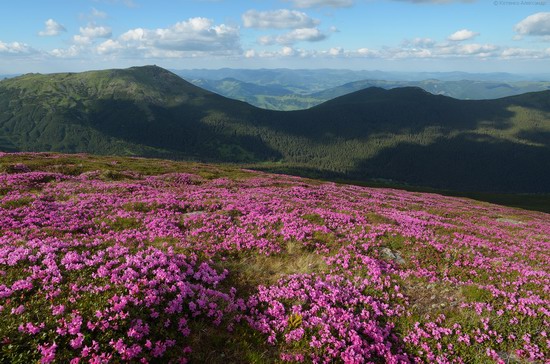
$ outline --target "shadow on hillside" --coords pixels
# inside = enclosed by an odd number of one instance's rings
[[[133,101],[125,100],[96,100],[90,113],[79,115],[69,115],[68,120],[91,127],[105,135],[135,144],[148,146],[174,152],[181,156],[196,158],[208,161],[250,162],[261,160],[275,160],[281,158],[281,154],[267,145],[261,138],[240,133],[230,126],[243,114],[243,110],[237,110],[237,115],[227,116],[224,112],[213,109],[207,109],[201,104],[194,105],[186,104],[169,107],[165,107],[152,104],[137,104]],[[224,110],[223,103],[219,109]],[[74,114],[79,110],[72,110]]]
[[[451,139],[440,140],[428,146],[407,143],[400,144],[393,148],[384,150],[374,157],[359,162],[350,174],[351,177],[359,180],[374,176],[419,186],[426,186],[464,191],[493,192],[515,192],[548,193],[550,184],[550,149],[546,147],[538,147],[504,141],[486,136],[483,140],[472,138],[469,134]]]
[[[416,185],[472,191],[496,191],[547,192],[550,185],[550,156],[548,147],[537,147],[509,142],[484,134],[467,133],[481,125],[496,129],[512,128],[511,119],[515,114],[508,107],[515,105],[546,110],[540,94],[496,100],[466,101],[432,95],[416,89],[381,90],[375,89],[334,100],[313,109],[293,112],[278,112],[261,110],[216,95],[197,103],[189,103],[168,107],[151,104],[141,105],[126,100],[98,100],[87,120],[88,125],[106,135],[129,142],[176,152],[183,157],[190,157],[205,161],[250,162],[282,159],[283,147],[273,148],[273,138],[285,139],[299,136],[321,145],[349,139],[366,139],[371,136],[421,133],[434,126],[444,135],[459,132],[459,137],[442,137],[437,134],[429,134],[429,142],[416,144],[401,141],[392,146],[379,148],[373,157],[359,162],[354,169],[345,174],[326,172],[327,166],[319,165],[307,170],[286,172],[314,177],[365,180],[371,178],[382,178]],[[542,144],[548,143],[547,134],[525,132],[519,137]],[[266,128],[275,134],[260,134],[258,127]],[[367,97],[370,92],[375,94],[374,102]]]
[[[532,131],[522,131],[516,134],[517,138],[523,139],[536,144],[540,144],[545,145],[548,147],[548,144],[550,140],[550,131],[538,130],[534,130]]]
[[[258,119],[261,124],[275,131],[308,138],[321,138],[328,134],[346,138],[356,138],[378,132],[401,133],[419,133],[429,127],[437,127],[444,133],[460,131],[474,130],[481,126],[503,130],[513,127],[510,120],[515,114],[507,108],[517,104],[503,100],[458,100],[443,96],[437,96],[415,89],[400,89],[376,91],[368,89],[329,101],[311,109],[288,112],[273,112],[262,113]]]

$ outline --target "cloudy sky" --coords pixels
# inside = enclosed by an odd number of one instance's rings
[[[550,71],[550,1],[448,0],[120,0],[3,0],[0,27],[0,74],[38,72],[76,71],[153,64],[176,69],[229,67],[236,68],[340,68],[395,71],[430,71],[509,72],[522,73]]]

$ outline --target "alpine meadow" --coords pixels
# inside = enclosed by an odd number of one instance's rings
[[[176,0],[94,0],[68,1],[6,0],[0,7],[3,17],[0,27],[0,364],[218,363],[413,364],[550,364],[550,12],[547,1],[413,0]]]

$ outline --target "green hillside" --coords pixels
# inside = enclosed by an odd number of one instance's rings
[[[550,192],[550,90],[494,100],[468,101],[433,95],[419,88],[400,88],[392,89],[370,88],[342,96],[307,110],[288,112],[262,110],[242,102],[225,98],[192,85],[174,74],[158,67],[148,66],[77,74],[27,75],[0,82],[0,150],[82,152],[103,154],[138,155],[185,159],[247,163],[255,168],[314,176],[363,181],[376,179],[391,183],[401,183],[459,190],[506,192]]]
[[[233,136],[230,130],[224,130],[220,125],[229,124],[232,119],[243,120],[252,108],[247,104],[222,97],[190,84],[174,74],[158,67],[152,66],[117,70],[95,71],[77,74],[27,75],[0,82],[0,143],[4,149],[35,151],[50,150],[68,152],[86,151],[91,153],[133,155],[151,155],[171,157],[191,157],[212,158],[224,160],[252,161],[254,156],[265,158],[270,153],[255,140]]]

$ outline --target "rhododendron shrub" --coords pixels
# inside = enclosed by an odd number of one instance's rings
[[[397,363],[546,362],[550,360],[550,219],[548,215],[438,195],[323,183],[292,177],[194,164],[166,164],[166,174],[155,163],[144,160],[118,159],[111,162],[86,156],[71,157],[47,154],[0,154],[0,196],[0,362],[48,362],[93,363],[122,362],[234,362]]]

